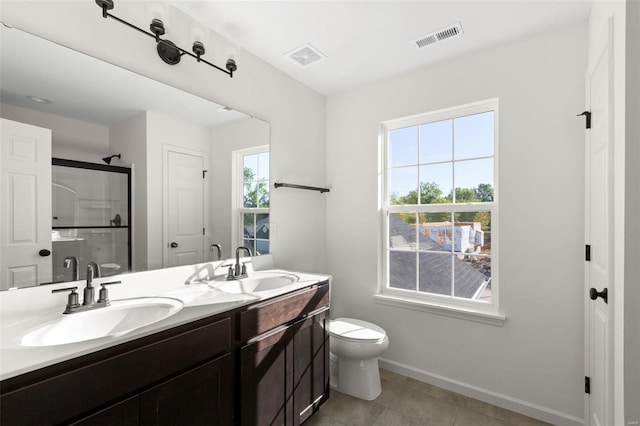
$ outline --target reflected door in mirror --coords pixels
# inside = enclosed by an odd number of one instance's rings
[[[52,271],[51,252],[52,248],[51,237],[51,136],[50,130],[1,118],[0,189],[0,202],[2,206],[0,213],[0,221],[2,225],[0,232],[0,265],[2,273],[0,280],[0,289],[24,287],[50,282]]]
[[[168,263],[168,267],[187,265],[204,262],[204,220],[204,202],[205,198],[204,183],[204,166],[205,162],[202,156],[187,154],[180,152],[168,151],[167,156],[167,166],[168,180],[167,191]]]

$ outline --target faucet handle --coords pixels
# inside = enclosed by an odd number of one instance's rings
[[[235,278],[234,275],[234,267],[233,265],[229,265],[229,267],[226,279],[228,280],[232,280]]]
[[[120,281],[113,281],[111,282],[101,283],[101,288],[99,292],[99,298],[97,303],[100,303],[109,304],[108,289],[105,287],[108,285],[120,284],[122,282]]]
[[[70,291],[68,298],[66,307],[64,313],[71,313],[75,309],[80,306],[79,301],[79,296],[77,292],[77,286],[75,287],[63,288],[59,289],[55,289],[50,292],[55,293],[67,291]]]

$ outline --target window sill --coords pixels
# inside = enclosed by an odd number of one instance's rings
[[[373,297],[376,303],[431,313],[497,326],[503,326],[506,319],[506,316],[495,311],[491,311],[447,305],[432,302],[385,294],[375,294]]]

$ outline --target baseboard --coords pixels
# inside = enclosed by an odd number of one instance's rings
[[[379,357],[379,366],[390,371],[466,396],[472,398],[509,410],[531,417],[559,426],[575,426],[584,425],[584,419],[580,418],[499,393],[484,389],[462,382],[431,373],[400,363]]]

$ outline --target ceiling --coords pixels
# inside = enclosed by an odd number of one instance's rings
[[[325,95],[329,95],[441,61],[520,38],[586,20],[591,8],[591,0],[505,0],[497,1],[473,0],[373,1],[369,0],[333,1],[206,1],[172,0],[171,4],[241,47],[309,87]],[[412,46],[410,42],[417,37],[460,21],[464,35],[442,41],[420,49]],[[289,58],[285,54],[309,42],[328,58],[303,67]],[[238,62],[238,73],[242,73],[242,64]]]

